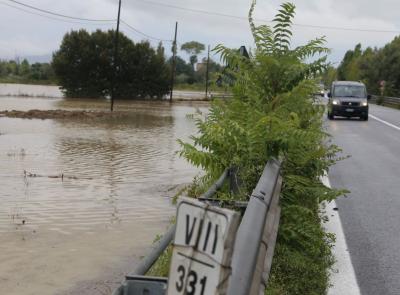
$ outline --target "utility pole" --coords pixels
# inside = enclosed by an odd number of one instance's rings
[[[114,106],[115,82],[117,78],[117,71],[119,70],[117,60],[118,62],[118,50],[119,32],[120,18],[121,4],[121,0],[119,0],[118,14],[116,31],[114,39],[114,46],[113,65],[113,73],[111,87],[111,104],[110,109],[112,113]]]
[[[173,92],[174,82],[175,76],[176,60],[177,44],[176,40],[177,38],[177,34],[178,22],[176,22],[175,28],[175,32],[173,44],[172,48],[173,54],[172,62],[171,77],[171,85],[170,98],[170,102],[172,102]]]
[[[206,84],[205,97],[208,98],[208,91],[209,75],[209,68],[210,52],[210,45],[208,45],[208,54],[206,68]]]

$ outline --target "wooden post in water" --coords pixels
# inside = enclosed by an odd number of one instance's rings
[[[117,78],[118,64],[117,65],[118,55],[118,48],[119,34],[120,16],[121,4],[121,0],[119,0],[118,14],[116,31],[114,39],[114,47],[113,66],[113,73],[111,87],[111,103],[110,110],[113,111],[114,105],[115,86],[115,82]]]
[[[208,91],[209,75],[209,69],[210,53],[210,45],[208,45],[208,54],[206,68],[206,85],[205,94],[205,98],[208,98]]]
[[[175,32],[174,39],[172,47],[173,55],[172,61],[171,78],[171,83],[170,98],[170,102],[172,102],[173,95],[173,91],[175,76],[176,60],[177,44],[176,40],[177,38],[177,34],[178,22],[176,22],[175,28]]]

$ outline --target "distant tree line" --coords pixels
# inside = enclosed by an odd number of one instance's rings
[[[58,51],[53,54],[52,66],[59,83],[67,97],[108,97],[111,93],[112,84],[114,83],[114,94],[116,98],[160,98],[170,91],[172,57],[166,60],[163,44],[159,43],[158,47],[154,48],[146,41],[135,43],[121,32],[119,36],[119,49],[116,61],[117,70],[114,75],[114,41],[115,33],[112,29],[106,32],[98,30],[92,33],[82,30],[69,32],[65,35]],[[204,44],[194,41],[182,44],[181,49],[190,55],[189,63],[177,55],[176,62],[176,84],[188,84],[205,83],[206,69],[206,58],[198,63],[198,56],[205,48]],[[208,67],[211,73],[219,71],[222,67],[211,60]]]
[[[382,48],[373,48],[369,47],[363,50],[361,44],[357,44],[354,49],[347,51],[337,70],[336,77],[339,80],[352,80],[364,82],[367,86],[369,92],[373,94],[380,94],[382,93],[387,96],[400,96],[400,37],[397,37]]]
[[[146,41],[135,43],[121,32],[119,36],[119,48],[116,63],[117,69],[114,73],[114,42],[115,34],[114,30],[90,32],[83,30],[71,31],[64,36],[59,49],[54,53],[51,63],[35,63],[31,64],[25,59],[20,62],[18,58],[8,61],[0,61],[0,82],[58,84],[67,97],[103,98],[111,96],[111,89],[114,84],[114,94],[116,98],[160,98],[169,92],[171,87],[172,57],[166,58],[165,50],[161,42],[155,49]],[[205,51],[205,45],[196,41],[190,41],[181,45],[180,50],[188,56],[188,62],[180,56],[176,56],[175,86],[185,88],[204,89],[206,81],[207,58],[200,59],[198,56]],[[208,64],[209,74],[209,84],[214,84],[223,69],[221,65],[210,59]]]
[[[21,63],[18,57],[14,60],[0,60],[0,81],[5,82],[33,83],[42,83],[51,84],[55,81],[55,77],[53,69],[49,63],[34,63],[30,64],[27,59],[23,59]]]

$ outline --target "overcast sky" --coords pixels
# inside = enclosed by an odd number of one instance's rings
[[[367,1],[363,0],[292,0],[297,7],[295,20],[293,46],[299,45],[318,36],[326,36],[328,47],[332,49],[330,60],[335,63],[341,60],[346,50],[353,48],[359,42],[364,46],[381,46],[392,40],[400,30],[400,0]],[[175,20],[179,22],[178,33],[178,42],[181,44],[187,41],[196,40],[212,47],[220,43],[233,47],[239,47],[240,45],[253,46],[247,19],[231,18],[200,13],[164,6],[169,5],[230,15],[246,18],[251,0],[122,0],[122,19],[133,27],[151,36],[162,39],[173,39]],[[8,0],[0,0],[0,59],[40,55],[50,55],[58,48],[64,34],[73,29],[85,28],[88,30],[115,28],[115,23],[66,22],[57,17],[51,18],[40,16],[45,14],[19,5]],[[71,0],[65,1],[43,0],[18,0],[23,3],[62,14],[91,19],[116,19],[118,0]],[[255,12],[256,20],[270,21],[282,2],[277,0],[258,0]],[[121,23],[121,30],[136,42],[146,38]],[[377,31],[382,32],[370,32],[310,27],[305,25]],[[167,41],[164,46],[170,47]],[[151,44],[157,44],[154,39]]]

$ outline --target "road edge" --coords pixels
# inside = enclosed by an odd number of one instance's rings
[[[344,294],[351,295],[360,295],[361,293],[357,280],[344,234],[343,228],[337,208],[336,201],[323,203],[325,214],[330,220],[323,224],[325,231],[335,234],[336,239],[335,244],[332,249],[336,262],[330,273],[330,281],[331,285],[328,290],[327,295],[340,295]],[[327,187],[332,188],[327,174],[321,178],[322,183]]]
[[[397,126],[382,119],[379,119],[381,118],[374,116],[376,115],[369,114],[369,117],[373,118],[373,119],[382,123],[399,131],[400,131],[400,127]]]

